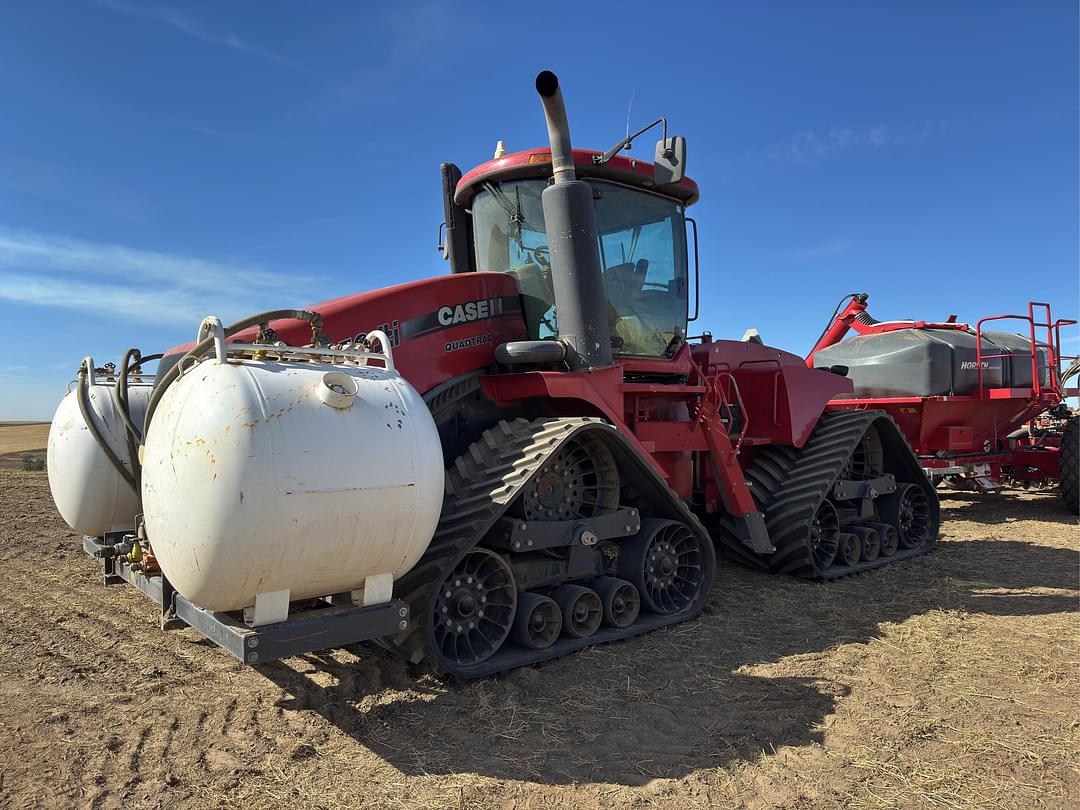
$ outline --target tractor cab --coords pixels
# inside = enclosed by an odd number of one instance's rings
[[[608,328],[613,355],[660,358],[671,357],[686,339],[690,292],[690,265],[684,208],[698,199],[697,185],[685,177],[658,186],[656,166],[630,157],[614,156],[601,163],[602,153],[576,149],[572,152],[576,176],[591,188]],[[442,248],[454,272],[493,271],[511,274],[518,283],[530,340],[549,340],[559,336],[559,322],[542,198],[552,176],[551,150],[534,150],[500,156],[461,176],[453,166],[443,166],[447,213],[447,237]]]

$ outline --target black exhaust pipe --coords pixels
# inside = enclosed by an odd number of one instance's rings
[[[598,243],[598,232],[591,188],[588,183],[576,179],[567,116],[557,77],[549,71],[543,71],[536,77],[536,87],[544,107],[552,156],[554,183],[543,191],[542,200],[549,251],[558,325],[559,338],[573,350],[567,354],[567,363],[573,369],[599,368],[613,365],[607,308]]]

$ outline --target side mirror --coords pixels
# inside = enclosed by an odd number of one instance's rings
[[[678,183],[685,177],[686,149],[686,138],[681,136],[674,136],[669,138],[663,138],[657,142],[655,151],[654,168],[654,179],[656,186],[660,187]]]

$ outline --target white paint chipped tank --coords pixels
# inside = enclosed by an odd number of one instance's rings
[[[387,585],[415,565],[431,541],[441,510],[444,482],[442,447],[429,409],[414,388],[392,369],[346,362],[315,362],[298,351],[279,359],[251,359],[260,355],[205,359],[184,371],[163,395],[153,415],[144,447],[142,492],[147,536],[162,570],[177,591],[202,608],[223,612],[255,606],[257,594],[280,606],[288,601],[358,590],[373,576]]]
[[[78,389],[73,389],[64,397],[53,416],[47,444],[47,467],[51,493],[60,515],[73,530],[85,535],[100,536],[108,531],[131,530],[140,507],[138,494],[109,459],[84,419],[79,406]],[[114,398],[114,378],[93,374],[93,362],[88,359],[87,396],[88,412],[103,439],[130,474],[132,466],[123,422]],[[151,391],[150,383],[133,382],[128,388],[131,416],[137,425],[141,425]]]

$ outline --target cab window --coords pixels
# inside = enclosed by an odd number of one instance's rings
[[[681,205],[665,197],[603,181],[591,181],[599,235],[599,250],[614,354],[659,357],[671,355],[686,335],[688,294],[685,227]],[[541,339],[557,336],[557,320],[540,196],[547,184],[545,180],[524,180],[497,184],[489,182],[474,200],[473,216],[477,269],[507,272],[516,277],[523,299],[530,338]]]

